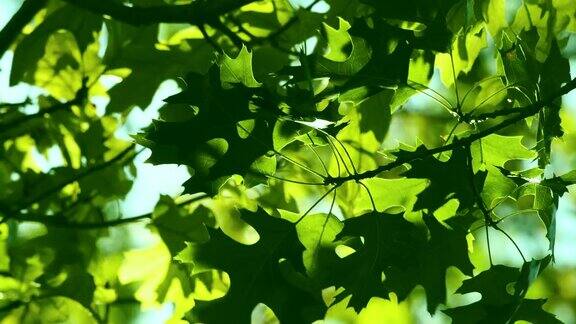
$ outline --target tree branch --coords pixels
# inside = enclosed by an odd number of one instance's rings
[[[50,114],[58,111],[65,110],[75,105],[80,105],[87,99],[88,95],[88,89],[86,85],[86,80],[84,80],[81,87],[77,91],[74,98],[71,100],[63,103],[59,103],[45,109],[41,109],[37,112],[33,114],[27,114],[11,120],[5,123],[0,123],[0,134],[4,133],[21,125],[22,124],[31,120],[45,116],[46,114]]]
[[[20,209],[26,208],[37,202],[41,201],[50,196],[58,192],[65,187],[70,184],[80,180],[96,172],[106,168],[110,166],[124,158],[127,154],[133,151],[135,144],[132,144],[125,149],[113,158],[100,164],[90,167],[80,172],[71,178],[59,184],[32,198],[23,204]],[[134,157],[138,154],[134,154],[133,157]]]
[[[231,0],[209,1],[195,1],[190,4],[182,5],[166,5],[142,7],[135,6],[131,7],[127,6],[115,1],[107,0],[63,0],[66,2],[96,14],[105,15],[117,20],[133,25],[148,25],[160,23],[188,23],[196,25],[202,24],[208,19],[213,18],[237,9],[256,0]]]
[[[26,0],[20,8],[7,24],[0,32],[0,58],[2,56],[18,36],[22,30],[32,19],[45,5],[47,1],[45,0]]]
[[[99,222],[73,222],[63,217],[53,216],[38,216],[25,214],[21,214],[15,217],[11,217],[10,219],[20,222],[33,222],[42,224],[49,227],[74,229],[75,230],[92,230],[112,227],[124,225],[151,219],[153,215],[153,212],[127,218],[122,218]],[[209,197],[207,196],[209,195],[203,194],[177,204],[177,206],[182,206],[190,204]]]
[[[4,305],[5,306],[0,307],[0,313],[3,313],[11,311],[25,304],[24,302],[20,301],[13,301],[9,303]]]
[[[467,146],[478,140],[493,134],[513,124],[537,113],[544,107],[552,104],[554,100],[568,93],[576,88],[576,77],[560,88],[554,95],[530,105],[520,108],[515,109],[513,113],[517,114],[516,116],[506,119],[499,124],[488,128],[464,138],[456,140],[450,144],[422,151],[417,151],[409,155],[404,158],[400,158],[388,164],[384,165],[372,170],[357,174],[340,177],[328,177],[324,180],[324,184],[329,185],[331,184],[336,185],[352,180],[356,181],[377,176],[380,172],[388,171],[394,168],[417,159],[424,158],[438,153],[452,150],[459,147]]]
[[[81,100],[78,98],[76,98],[68,102],[60,103],[56,104],[50,107],[45,109],[41,109],[37,112],[33,114],[29,114],[21,116],[6,123],[0,123],[0,134],[8,132],[8,131],[17,127],[24,123],[34,119],[42,117],[46,114],[50,114],[58,111],[65,110],[69,108],[74,105],[81,103]]]
[[[0,108],[5,108],[10,109],[24,107],[24,106],[32,104],[32,102],[30,98],[26,98],[25,100],[20,102],[16,102],[12,103],[13,102],[0,103]]]

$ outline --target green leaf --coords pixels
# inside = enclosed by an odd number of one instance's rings
[[[425,216],[425,221],[431,235],[428,240],[425,230],[405,220],[402,214],[388,214],[373,212],[345,220],[343,230],[335,237],[340,240],[349,237],[363,237],[363,243],[354,247],[356,251],[340,260],[333,268],[330,284],[346,289],[336,297],[336,301],[340,301],[351,294],[348,304],[358,311],[366,306],[371,297],[388,298],[391,292],[395,293],[400,301],[405,299],[413,289],[420,284],[425,288],[428,301],[428,310],[433,313],[439,304],[445,302],[446,294],[445,280],[446,270],[449,266],[455,266],[465,273],[471,275],[473,267],[468,258],[465,231],[460,232],[446,228],[432,216]]]
[[[546,236],[549,241],[549,247],[552,252],[554,251],[556,230],[556,212],[558,205],[559,196],[553,193],[553,191],[549,187],[538,184],[529,183],[519,188],[517,195],[518,195],[518,204],[528,203],[528,208],[537,211],[538,214],[545,226],[547,231]]]
[[[480,141],[481,145],[476,144],[472,146],[475,156],[482,156],[482,162],[486,164],[500,167],[504,167],[507,162],[513,160],[522,160],[535,158],[536,154],[533,151],[527,148],[521,143],[523,137],[517,136],[504,136],[496,134],[493,134],[484,138]],[[506,148],[505,150],[501,148]]]
[[[461,73],[465,74],[470,72],[479,56],[482,49],[486,47],[487,45],[486,35],[483,24],[477,24],[476,26],[472,27],[468,30],[463,31],[455,40],[452,45],[451,53],[443,53],[437,56],[436,57],[435,66],[441,70],[441,80],[447,87],[452,86]],[[452,70],[452,62],[454,62],[454,70]]]
[[[425,30],[419,34],[416,40],[410,39],[421,48],[427,48],[441,51],[445,51],[452,34],[446,26],[446,20],[448,13],[453,6],[459,2],[456,0],[449,0],[445,1],[439,0],[418,0],[396,1],[360,0],[362,2],[374,7],[379,17],[389,20],[404,21],[412,22],[417,21],[425,22],[426,26]],[[397,33],[404,36],[409,33]]]
[[[417,201],[417,196],[427,188],[427,180],[423,179],[412,179],[408,178],[394,179],[371,178],[362,181],[369,189],[375,202],[378,211],[385,211],[390,208],[395,207],[401,207],[407,211],[411,210],[414,205]],[[362,210],[368,210],[372,208],[370,199],[365,190],[362,190],[359,197],[354,198],[355,205],[354,214]]]
[[[260,235],[258,242],[252,245],[245,245],[235,241],[218,230],[210,230],[210,241],[204,244],[193,245],[182,253],[192,253],[191,259],[199,265],[224,271],[229,275],[231,284],[226,296],[208,303],[199,303],[195,309],[201,321],[209,323],[250,323],[250,315],[254,307],[259,303],[263,303],[272,309],[280,321],[288,323],[307,323],[319,318],[323,313],[324,306],[319,293],[312,294],[306,291],[305,287],[295,283],[291,274],[294,270],[305,272],[301,256],[305,249],[299,240],[295,226],[288,221],[270,216],[260,209],[256,212],[242,211],[242,219],[252,226]]]
[[[107,66],[110,74],[122,77],[123,81],[115,85],[108,91],[110,102],[107,106],[107,111],[114,112],[121,112],[136,106],[143,108],[147,107],[151,102],[154,94],[161,83],[167,79],[181,77],[189,72],[204,73],[209,69],[212,64],[214,54],[211,47],[202,40],[187,40],[188,47],[195,48],[192,52],[184,50],[186,46],[177,47],[157,46],[158,26],[142,27],[133,27],[117,21],[108,21],[106,25],[109,36],[109,42],[104,57],[104,62]]]
[[[298,237],[306,249],[303,254],[303,261],[308,274],[313,278],[320,282],[326,280],[330,275],[331,270],[335,262],[335,258],[333,256],[333,252],[336,247],[334,243],[337,234],[341,231],[343,226],[342,222],[333,215],[314,214],[304,218],[297,226]]]
[[[327,58],[318,58],[315,69],[321,77],[322,76],[334,75],[347,77],[352,76],[363,69],[372,57],[372,50],[364,39],[357,37],[351,36],[352,47],[352,51],[347,59],[341,62],[330,60]]]
[[[327,59],[336,62],[344,62],[349,59],[353,49],[352,40],[347,31],[352,26],[345,20],[339,17],[338,22],[338,28],[336,29],[325,23],[323,25],[326,37],[327,47],[324,56]]]
[[[508,26],[508,22],[506,18],[506,13],[508,8],[507,4],[505,0],[476,0],[475,3],[476,10],[482,14],[483,19],[486,23],[487,28],[490,34],[493,38],[498,39],[503,29]],[[522,12],[522,9],[518,10]]]
[[[63,29],[73,33],[75,39],[81,53],[86,49],[88,45],[94,41],[95,35],[100,29],[102,25],[102,18],[98,15],[92,13],[78,8],[72,5],[65,5],[50,13],[40,25],[30,34],[23,38],[16,48],[14,53],[14,57],[10,75],[10,84],[14,85],[21,81],[33,83],[37,65],[43,55],[46,44],[50,36],[54,33]]]
[[[457,198],[459,202],[459,208],[469,208],[473,206],[475,202],[475,198],[470,183],[469,168],[467,164],[467,154],[464,147],[453,150],[450,159],[443,163],[433,156],[431,156],[410,162],[411,169],[402,174],[408,178],[414,178],[429,179],[430,184],[419,196],[414,208],[417,210],[425,208],[432,211],[438,208],[452,198]],[[474,175],[474,182],[478,189],[482,188],[487,172],[485,171],[480,171]],[[415,152],[420,152],[426,150],[424,146],[420,146]],[[394,154],[400,158],[404,153],[401,151]]]
[[[274,111],[263,102],[250,98],[254,90],[244,87],[222,88],[218,68],[214,66],[207,75],[190,74],[187,80],[189,89],[166,99],[169,104],[184,104],[198,107],[198,114],[189,120],[180,122],[165,122],[157,121],[137,138],[142,145],[154,148],[149,161],[156,164],[167,163],[185,164],[192,168],[194,173],[191,179],[186,182],[185,186],[190,193],[200,192],[215,193],[227,178],[235,174],[245,175],[251,171],[259,173],[258,166],[252,167],[255,162],[272,148],[272,126],[276,119]],[[250,108],[262,105],[255,112]]]
[[[442,311],[450,316],[455,324],[462,323],[504,323],[522,320],[534,323],[562,323],[553,315],[541,309],[546,300],[542,299],[523,299],[527,289],[528,281],[522,280],[525,272],[518,269],[500,265],[496,265],[474,277],[466,280],[456,292],[462,294],[474,292],[479,292],[482,296],[481,300],[472,304],[449,309]],[[541,260],[528,263],[522,268],[531,268],[540,264]],[[511,283],[515,285],[515,295],[508,294],[508,287]]]
[[[220,77],[223,88],[229,88],[229,84],[242,84],[249,88],[255,88],[262,85],[254,78],[252,67],[252,52],[249,52],[247,48],[243,46],[236,58],[232,58],[225,54],[220,64]]]
[[[448,228],[436,220],[435,216],[425,215],[424,220],[430,232],[430,238],[426,247],[421,256],[423,272],[421,282],[426,291],[428,310],[432,314],[439,304],[446,302],[446,287],[445,278],[447,269],[452,266],[456,267],[466,275],[472,275],[473,266],[469,259],[466,236],[468,231],[460,230],[456,227],[452,229]]]
[[[310,128],[304,126],[293,121],[287,120],[277,120],[274,127],[273,134],[274,150],[280,151],[286,146],[296,140],[298,136],[310,130]]]
[[[28,324],[37,323],[71,323],[94,324],[99,323],[89,311],[78,303],[66,297],[54,296],[56,297],[42,298],[33,301],[29,304],[12,310],[12,312],[2,319],[6,322],[12,322]]]
[[[369,151],[374,152],[379,148],[388,130],[391,120],[390,103],[394,94],[392,90],[385,90],[369,97],[358,104],[347,116],[350,120],[348,125],[340,133],[340,138],[346,141],[352,141],[357,142],[357,146]]]
[[[180,251],[186,247],[185,242],[201,242],[206,241],[210,238],[208,232],[204,225],[208,220],[207,208],[199,206],[193,213],[189,214],[184,211],[168,196],[161,196],[159,203],[156,205],[152,220],[152,224],[157,230],[173,256],[177,255]]]

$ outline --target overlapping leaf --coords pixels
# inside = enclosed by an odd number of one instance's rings
[[[218,269],[227,273],[230,278],[230,288],[224,297],[207,303],[198,304],[196,311],[200,320],[209,323],[250,323],[250,315],[254,307],[259,303],[263,303],[272,309],[280,321],[288,323],[307,323],[320,318],[325,307],[319,293],[307,292],[305,279],[299,277],[294,270],[304,273],[304,265],[302,261],[304,246],[300,243],[295,226],[288,221],[270,216],[260,208],[257,212],[242,211],[242,219],[254,228],[260,236],[258,242],[252,245],[246,245],[236,242],[219,230],[210,230],[210,241],[204,244],[192,245],[182,252],[181,258],[192,260],[199,266]]]
[[[546,299],[523,299],[530,282],[538,273],[541,266],[545,268],[548,259],[524,263],[522,270],[501,265],[496,265],[472,278],[465,280],[456,293],[463,293],[478,292],[482,294],[482,300],[468,305],[445,310],[443,311],[452,318],[454,324],[465,323],[506,323],[522,320],[534,323],[562,323],[553,315],[541,309]],[[508,293],[508,285],[514,285],[514,294]]]
[[[351,295],[348,304],[358,310],[366,306],[371,297],[388,298],[390,293],[395,293],[399,300],[404,300],[417,285],[421,285],[425,288],[428,301],[428,310],[433,313],[437,306],[446,300],[445,273],[448,266],[454,266],[471,276],[473,267],[468,258],[465,233],[447,228],[441,224],[432,216],[425,216],[425,221],[431,236],[427,239],[426,231],[404,219],[403,214],[386,214],[374,212],[346,220],[343,228],[336,238],[341,239],[348,237],[363,237],[363,243],[354,247],[356,251],[340,260],[333,268],[330,284],[346,289],[336,297],[337,302]]]
[[[402,174],[409,178],[418,178],[429,179],[430,183],[428,187],[421,193],[414,207],[416,209],[428,208],[431,212],[441,206],[452,197],[457,198],[460,204],[460,208],[469,208],[474,205],[475,199],[469,178],[469,168],[467,160],[466,152],[464,148],[458,148],[453,150],[450,159],[444,163],[433,156],[431,156],[410,162],[411,168],[406,172]],[[486,171],[479,171],[474,176],[474,183],[478,188],[482,188],[486,175]],[[402,158],[405,153],[401,151],[395,154],[398,158]],[[422,145],[415,152],[417,153],[426,150]]]
[[[150,161],[154,163],[175,163],[190,166],[194,173],[192,177],[185,185],[190,192],[202,192],[215,193],[227,177],[236,174],[244,175],[250,171],[254,162],[265,155],[272,147],[272,127],[275,120],[275,106],[266,105],[265,98],[259,97],[257,91],[243,86],[234,86],[230,88],[222,88],[221,77],[228,82],[242,82],[248,79],[239,75],[238,67],[219,70],[215,65],[207,75],[191,74],[188,78],[188,89],[167,99],[168,106],[163,109],[198,109],[197,114],[189,119],[170,122],[156,121],[139,140],[142,144],[154,148]],[[253,168],[257,173],[268,168],[265,160],[261,160],[264,164]],[[234,61],[225,64],[231,65],[242,63]],[[245,73],[252,75],[251,71],[241,70]],[[246,60],[243,56],[235,60]]]

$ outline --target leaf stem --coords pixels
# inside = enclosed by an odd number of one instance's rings
[[[367,186],[360,180],[356,182],[363,187],[366,191],[369,197],[374,212],[377,212],[376,206],[371,192]]]
[[[453,105],[443,96],[438,92],[437,91],[422,84],[414,81],[408,80],[408,82],[413,83],[426,89],[431,91],[437,95],[446,102],[442,101],[428,93],[411,85],[409,83],[405,84],[410,88],[432,99],[442,106],[452,114],[454,114],[453,107]]]
[[[450,47],[450,53],[451,67],[452,69],[454,86],[456,99],[457,104],[456,107],[456,112],[460,117],[462,114],[462,104],[460,101],[459,97],[459,93],[457,81],[457,74],[456,76],[454,61],[453,57],[452,44]]]
[[[498,78],[502,78],[505,76],[501,75],[495,75],[483,79],[475,83],[471,88],[467,90],[462,99],[461,105],[464,107],[465,102],[467,98],[472,92],[474,90],[479,87],[482,83]]]
[[[312,144],[307,146],[312,150],[312,151],[321,164],[326,174],[326,176],[330,176],[330,174],[327,167],[325,163],[322,159],[319,154],[314,147],[314,142],[312,138],[309,134],[310,133],[306,133],[307,136],[311,143]]]
[[[494,224],[490,226],[494,228],[498,231],[505,235],[512,243],[518,252],[522,259],[525,264],[527,261],[518,245],[512,237],[505,231],[495,224]]]
[[[315,256],[317,257],[322,238],[324,234],[327,224],[333,209],[336,199],[337,191],[336,188],[333,192],[333,196],[331,204],[329,210],[323,223],[321,232],[318,239],[315,250]]]
[[[333,191],[339,187],[339,185],[336,185],[332,187],[311,205],[303,214],[294,224],[296,225],[306,217],[313,209],[315,207],[327,196]]]

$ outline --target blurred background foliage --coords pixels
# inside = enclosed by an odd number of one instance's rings
[[[321,182],[311,171],[340,175],[347,169],[363,172],[393,160],[397,150],[414,151],[417,146],[438,147],[483,127],[474,116],[538,102],[576,74],[576,2],[569,0],[471,0],[463,1],[283,0],[241,1],[134,0],[130,1],[62,0],[7,0],[0,3],[0,178],[0,316],[2,323],[176,323],[197,320],[208,301],[226,295],[236,274],[202,267],[202,249],[217,249],[214,227],[243,245],[275,240],[248,221],[243,211],[264,212],[293,221],[315,204],[297,230],[304,247],[303,265],[310,276],[324,277],[309,249],[317,242],[329,247],[342,229],[342,220],[371,211],[370,197],[357,182],[345,183],[319,204],[325,188],[286,181]],[[471,146],[473,155],[488,160],[482,198],[521,248],[528,260],[544,258],[555,240],[555,261],[530,286],[526,298],[548,298],[543,308],[567,323],[576,323],[576,195],[572,188],[558,199],[538,182],[576,170],[576,92],[563,96],[555,115],[532,117]],[[461,213],[467,198],[450,189],[464,180],[447,170],[439,182],[429,181],[414,166],[411,177],[398,167],[379,177],[365,180],[379,212],[404,211],[407,219],[420,224],[426,207],[441,222]],[[351,296],[337,295],[333,286],[322,291],[328,307],[319,323],[445,323],[451,320],[445,312],[428,313],[430,293],[420,285],[406,296],[371,297],[365,308],[355,309]],[[495,264],[522,267],[522,257],[503,233],[492,231],[490,252]],[[456,294],[466,275],[452,266],[447,270],[447,303],[441,309],[465,305],[480,300],[479,293]],[[476,274],[491,267],[483,230],[466,235],[468,252]],[[251,323],[277,323],[274,312],[262,303],[251,311]],[[201,107],[239,106],[229,117]],[[445,181],[454,196],[439,203],[433,194],[441,191]],[[508,192],[517,188],[514,178],[533,181],[511,197]],[[556,212],[555,236],[543,216]],[[217,261],[225,264],[244,248],[231,244],[237,250]],[[443,162],[456,155],[445,153],[436,156]],[[471,118],[468,123],[460,123],[454,114]],[[253,137],[265,144],[247,145]],[[273,113],[258,108],[275,106]]]

